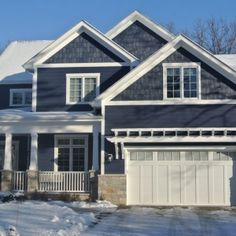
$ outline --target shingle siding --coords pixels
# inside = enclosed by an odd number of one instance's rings
[[[113,39],[113,40],[124,48],[132,54],[141,60],[144,60],[162,47],[168,42],[155,33],[138,21],[136,21],[132,24]]]
[[[236,99],[236,85],[231,82],[226,78],[222,75],[210,67],[205,63],[184,49],[180,48],[160,63],[150,71],[126,89],[113,99],[114,101],[131,100],[163,100],[163,63],[173,63],[192,62],[196,62],[201,64],[201,93],[202,99]]]
[[[92,107],[89,105],[66,105],[66,73],[101,73],[100,80],[100,93],[101,93],[127,73],[129,72],[130,68],[128,67],[97,67],[91,68],[85,67],[87,68],[44,68],[38,69],[37,92],[37,111],[91,111]]]
[[[128,106],[112,106],[106,107],[105,114],[105,135],[111,135],[111,129],[116,128],[174,128],[179,127],[183,128],[192,127],[236,127],[236,105],[230,105],[225,104],[223,105],[168,105]]]
[[[106,62],[123,62],[123,60],[107,49],[102,45],[96,41],[87,34],[83,33],[80,35],[62,49],[56,53],[44,63],[85,63]]]

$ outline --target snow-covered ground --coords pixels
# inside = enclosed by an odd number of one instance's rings
[[[100,201],[96,203],[74,202],[70,203],[66,203],[58,201],[45,202],[39,201],[27,201],[23,202],[17,201],[10,201],[12,202],[0,204],[0,236],[13,236],[17,235],[26,236],[30,236],[34,235],[41,236],[77,236],[89,226],[95,224],[97,221],[96,214],[109,209],[112,211],[117,207],[105,201]]]

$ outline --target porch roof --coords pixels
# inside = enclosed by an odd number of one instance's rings
[[[1,110],[0,113],[0,123],[3,122],[16,122],[14,123],[23,122],[29,122],[27,121],[36,122],[65,121],[101,121],[102,117],[103,116],[94,115],[93,113],[89,112],[32,112],[28,110],[31,108],[27,108],[23,109],[11,109]]]

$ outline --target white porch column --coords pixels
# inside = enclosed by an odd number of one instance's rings
[[[30,159],[30,163],[29,170],[37,171],[38,169],[38,134],[36,133],[32,133],[31,136],[31,146]]]
[[[4,168],[2,169],[7,170],[12,170],[12,134],[10,133],[6,133],[5,136],[5,153]]]
[[[92,169],[95,170],[99,170],[99,129],[95,124],[93,127],[93,152]]]

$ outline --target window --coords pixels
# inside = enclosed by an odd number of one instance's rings
[[[157,152],[157,157],[158,161],[180,161],[180,152],[176,152],[176,151],[171,152],[165,151],[163,152],[159,151],[161,152]]]
[[[185,152],[185,160],[188,161],[207,161],[209,160],[208,156],[208,152],[201,151],[203,152],[195,151],[187,151],[189,152]]]
[[[133,161],[153,161],[153,152],[131,152],[130,155],[130,160]]]
[[[71,104],[86,103],[92,101],[99,93],[98,87],[99,85],[100,74],[94,73],[90,74],[67,74],[67,83],[66,102],[67,104]]]
[[[10,92],[10,106],[31,106],[32,102],[32,90],[30,89],[11,89]]]
[[[190,99],[188,98],[195,99],[200,98],[200,65],[196,63],[164,63],[163,65],[164,77],[164,97],[167,99],[185,99],[183,98]]]
[[[83,171],[87,170],[87,139],[86,137],[78,136],[56,136],[56,151],[55,159],[57,164],[54,168],[58,171]]]

